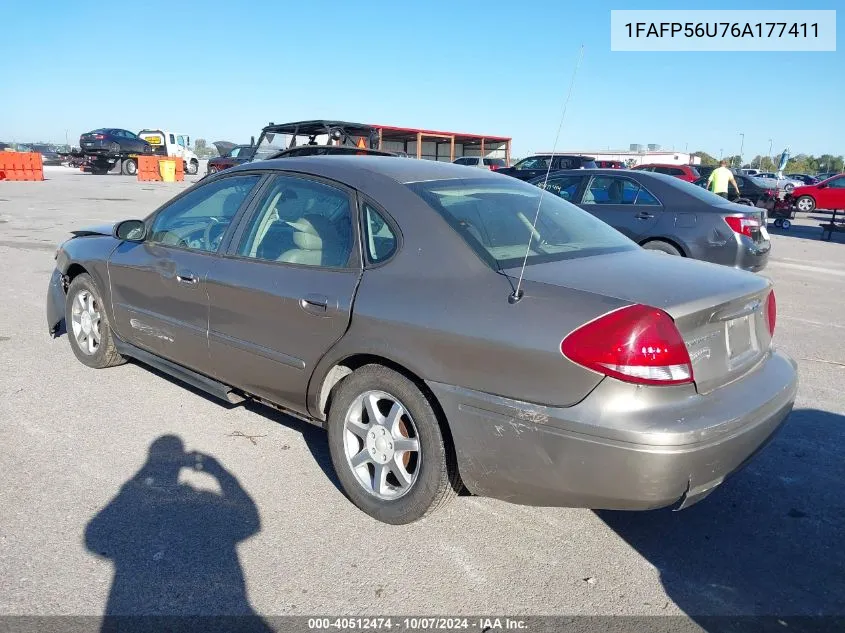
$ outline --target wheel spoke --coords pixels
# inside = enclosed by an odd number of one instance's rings
[[[80,311],[86,310],[86,294],[84,291],[78,293],[76,298],[79,304]]]
[[[377,494],[384,495],[388,492],[386,479],[389,469],[387,465],[383,464],[376,464],[374,466],[373,489]]]
[[[371,461],[371,457],[368,452],[365,448],[353,457],[350,459],[350,463],[353,468],[356,469],[366,464]]]
[[[86,308],[89,313],[92,317],[95,311],[94,306],[94,300],[92,294],[88,293],[87,296]]]
[[[92,327],[92,332],[91,330],[92,337],[97,344],[99,344],[100,340],[100,335],[99,328],[97,327]]]
[[[409,452],[407,451],[415,452],[419,452],[419,443],[417,439],[401,437],[393,440],[393,448],[395,452],[400,453]]]
[[[400,421],[405,412],[403,406],[398,402],[394,402],[390,410],[386,419],[386,425],[390,431],[394,438],[402,437],[400,430]]]
[[[396,454],[390,462],[390,470],[399,482],[402,488],[406,488],[410,486],[412,482],[412,475],[407,470],[400,455]]]
[[[360,420],[349,419],[346,424],[346,428],[353,434],[361,439],[365,439],[368,432],[371,426],[363,424]]]
[[[384,424],[384,418],[379,411],[377,405],[379,399],[375,394],[369,393],[364,396],[363,401],[364,406],[367,412],[370,424]]]

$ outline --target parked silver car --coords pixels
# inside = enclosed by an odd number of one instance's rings
[[[253,398],[326,428],[332,460],[343,490],[359,508],[382,521],[399,524],[419,519],[452,498],[463,484],[470,492],[519,503],[635,510],[691,505],[709,494],[770,440],[792,409],[797,387],[796,363],[771,345],[777,313],[771,281],[744,271],[646,251],[614,229],[561,198],[517,179],[449,164],[366,156],[317,156],[244,164],[206,178],[143,219],[79,231],[59,248],[47,298],[47,327],[57,335],[64,320],[73,352],[86,365],[100,369],[134,358],[231,403]]]

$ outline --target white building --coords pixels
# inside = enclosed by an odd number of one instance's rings
[[[572,150],[568,149],[555,151],[559,154],[570,154],[592,156],[597,160],[618,161],[634,166],[644,164],[654,164],[697,165],[701,163],[701,158],[685,152],[671,151],[664,150],[654,145],[649,146],[631,145],[630,150]],[[540,155],[545,152],[535,152]]]

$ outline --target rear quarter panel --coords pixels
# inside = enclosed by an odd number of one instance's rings
[[[512,305],[507,298],[514,291],[510,279],[488,267],[440,216],[407,188],[386,190],[378,201],[383,208],[401,210],[402,247],[392,260],[383,265],[365,270],[355,300],[352,318],[347,333],[319,363],[309,386],[309,410],[319,416],[319,394],[324,377],[337,362],[354,354],[375,354],[399,364],[423,379],[531,402],[565,406],[582,400],[603,378],[567,360],[560,351],[561,340],[574,328],[627,302],[543,283],[525,282],[523,299]]]

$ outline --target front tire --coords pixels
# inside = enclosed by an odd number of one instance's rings
[[[68,288],[65,313],[65,322],[71,348],[78,360],[87,366],[99,369],[118,365],[126,362],[116,349],[101,294],[92,278],[86,273],[81,273],[75,277]]]
[[[802,212],[812,212],[816,207],[816,201],[812,197],[808,195],[804,195],[799,197],[796,201],[795,205],[798,210]]]
[[[186,165],[186,171],[188,175],[195,175],[198,173],[199,167],[198,161],[192,160]]]
[[[454,454],[447,444],[432,404],[411,380],[383,366],[374,364],[362,367],[343,380],[331,402],[328,419],[328,442],[333,465],[345,493],[357,507],[377,520],[390,524],[406,524],[420,519],[443,506],[455,496],[459,487],[457,469]]]

